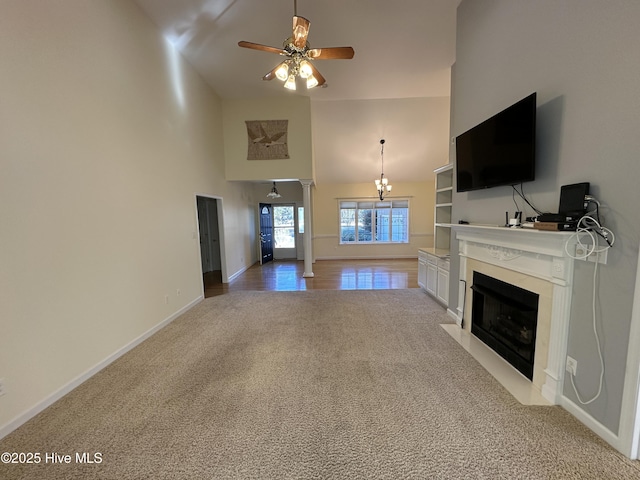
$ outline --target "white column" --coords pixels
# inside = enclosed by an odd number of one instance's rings
[[[572,294],[570,286],[572,278],[567,285],[553,285],[551,321],[547,360],[547,364],[544,371],[546,375],[545,382],[541,389],[542,396],[554,404],[560,404],[563,394],[564,368],[568,345],[569,321],[571,310],[571,302]]]
[[[299,180],[303,188],[304,225],[303,241],[304,245],[304,270],[303,277],[307,278],[314,277],[314,274],[312,270],[313,259],[312,244],[312,225],[311,202],[311,191],[310,189],[313,184],[313,180]]]
[[[619,449],[633,460],[640,458],[640,351],[636,348],[640,341],[640,262],[638,262],[635,286],[634,300],[632,310],[628,349],[627,350],[627,360],[621,412],[619,426],[619,436],[622,442]]]

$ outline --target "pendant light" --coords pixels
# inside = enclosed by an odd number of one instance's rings
[[[380,179],[376,179],[375,182],[376,188],[378,192],[378,195],[381,201],[384,200],[385,195],[391,192],[393,186],[388,183],[388,179],[384,175],[384,146],[385,140],[381,138],[380,142],[381,146],[381,172]]]

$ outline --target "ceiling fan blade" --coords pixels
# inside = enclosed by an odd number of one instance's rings
[[[308,35],[310,26],[310,21],[303,17],[295,16],[293,18],[293,32],[292,37],[294,46],[299,49],[303,49],[306,45]]]
[[[355,53],[353,47],[331,47],[327,48],[316,48],[308,50],[308,57],[312,59],[352,59]]]
[[[269,81],[275,78],[276,78],[275,71],[280,67],[281,63],[280,63],[269,72],[262,77],[263,80],[265,80]]]
[[[238,46],[272,53],[281,54],[287,54],[283,49],[279,48],[272,47],[260,44],[249,42],[243,41],[238,42]]]
[[[326,83],[326,79],[322,76],[315,66],[310,62],[308,62],[309,66],[310,66],[313,73],[313,75],[318,82],[318,87],[322,86]]]

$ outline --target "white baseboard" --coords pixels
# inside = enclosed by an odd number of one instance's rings
[[[387,255],[365,256],[325,256],[315,257],[314,261],[316,260],[320,261],[325,260],[382,260],[405,259],[418,259],[417,255],[410,254],[412,255]]]
[[[450,309],[447,309],[447,315],[455,320],[456,324],[460,325],[461,323],[461,322],[455,311]]]
[[[246,266],[242,268],[229,277],[228,280],[229,283],[238,277],[249,269],[252,265],[248,266]]]
[[[31,408],[21,414],[13,420],[6,424],[0,427],[0,440],[31,419],[104,368],[160,330],[204,299],[205,298],[201,295],[165,319],[161,322],[113,353],[91,368],[54,392]]]
[[[621,441],[620,437],[611,431],[586,412],[575,403],[567,397],[563,395],[560,402],[561,406],[565,409],[591,430],[608,443],[615,449],[628,456],[628,454],[624,450],[624,445],[621,445]]]

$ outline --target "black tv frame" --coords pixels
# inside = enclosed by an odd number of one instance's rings
[[[537,93],[534,92],[486,120],[456,137],[456,192],[465,192],[501,186],[515,185],[535,180],[536,107]]]

